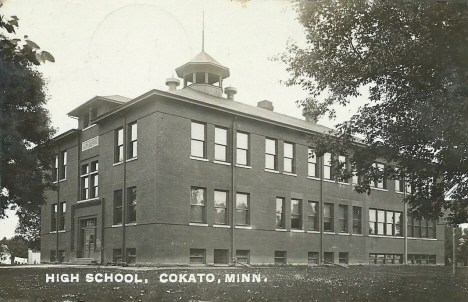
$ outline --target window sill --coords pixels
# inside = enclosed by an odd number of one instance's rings
[[[335,232],[329,231],[324,231],[323,234],[331,234],[335,235]]]
[[[59,182],[56,180],[51,183],[56,184]]]
[[[208,162],[208,159],[204,158],[190,156],[190,159],[199,161]]]
[[[65,233],[67,231],[65,230],[59,230],[58,233]]]
[[[307,178],[312,180],[316,180],[320,181],[320,178],[309,176]]]
[[[405,194],[404,192],[399,191],[395,191],[396,194],[401,194],[401,195]],[[406,194],[407,195],[412,195],[412,193],[406,192]]]
[[[248,169],[253,169],[251,168],[253,167],[244,165],[238,164],[234,165],[237,167]]]
[[[228,225],[214,224],[213,227],[218,228],[229,228],[232,226]]]
[[[279,174],[279,171],[277,170],[272,170],[265,168],[265,172],[273,173],[278,174]]]
[[[320,231],[316,231],[308,230],[307,233],[320,234]]]
[[[288,231],[285,229],[277,229],[279,228],[275,229],[275,231],[284,232]]]
[[[121,162],[114,163],[113,166],[117,166],[123,164],[123,161],[119,161]]]
[[[227,162],[220,161],[214,160],[213,163],[222,165],[231,166],[231,163]]]
[[[351,233],[338,233],[338,235],[347,236],[351,235],[349,234]]]
[[[68,180],[65,178],[60,180],[58,181],[61,182]]]
[[[415,240],[422,240],[433,241],[437,241],[437,239],[435,238],[425,238],[411,237],[407,237],[408,239]],[[403,238],[402,236],[401,238]]]
[[[135,226],[138,224],[135,222],[131,222],[133,223],[126,223],[125,226]]]
[[[50,234],[56,234],[58,232],[56,231],[50,231]]]
[[[355,233],[351,234],[354,236],[358,236],[363,237],[363,234],[353,234]]]
[[[98,200],[99,200],[99,197],[95,197],[95,198],[88,199],[77,201],[77,203],[84,203],[93,201]]]
[[[126,162],[129,162],[134,161],[138,159],[137,157],[132,157],[134,158],[127,159]]]
[[[323,179],[324,182],[335,183],[336,183],[336,181],[329,179]]]
[[[208,224],[202,223],[189,223],[190,226],[208,226]]]
[[[235,226],[235,228],[240,229],[250,229],[251,231],[252,227],[250,226],[242,226],[238,225],[240,226]]]
[[[82,132],[92,128],[96,126],[97,126],[97,124],[93,124],[89,126],[83,129],[82,128]]]
[[[304,233],[305,231],[304,230],[296,229],[291,229],[291,232],[300,233]]]
[[[388,192],[388,189],[383,188],[371,187],[372,190],[383,191]]]
[[[285,175],[297,177],[297,174],[294,173],[284,172],[281,174]]]
[[[369,234],[369,237],[382,238],[389,238],[400,239],[404,239],[404,237],[400,236],[383,235],[377,235]]]
[[[115,225],[110,226],[113,228],[122,227],[122,224],[119,224]]]
[[[348,185],[350,184],[346,182],[342,182],[338,181],[338,184],[347,185]]]

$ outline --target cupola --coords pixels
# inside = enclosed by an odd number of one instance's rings
[[[204,51],[202,51],[187,63],[176,69],[177,76],[183,79],[183,88],[188,87],[214,96],[221,97],[223,93],[223,80],[230,75],[228,68],[223,66]]]

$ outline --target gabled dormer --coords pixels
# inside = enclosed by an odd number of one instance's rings
[[[105,113],[123,104],[131,99],[126,97],[115,95],[110,96],[96,96],[69,112],[67,116],[78,118],[79,124],[78,129],[85,129],[91,125],[91,121],[96,117]]]

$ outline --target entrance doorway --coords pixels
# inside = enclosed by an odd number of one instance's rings
[[[96,235],[97,231],[96,226],[96,218],[90,218],[86,219],[82,219],[80,222],[80,252],[81,258],[94,258],[95,249],[96,243]]]

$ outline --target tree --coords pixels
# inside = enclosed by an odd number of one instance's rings
[[[0,245],[3,245],[7,247],[11,257],[11,264],[15,263],[14,262],[15,257],[19,257],[26,258],[28,257],[28,244],[26,240],[19,236],[16,236],[10,239],[6,239],[5,237],[0,241]]]
[[[0,177],[0,219],[5,218],[5,209],[10,207],[19,209],[20,227],[21,231],[31,223],[30,217],[38,217],[39,206],[44,203],[44,192],[46,188],[52,188],[50,176],[43,171],[50,171],[53,160],[53,155],[47,147],[48,143],[55,131],[50,124],[49,112],[44,107],[47,101],[44,78],[34,67],[46,61],[54,61],[52,55],[45,51],[41,51],[38,45],[24,36],[24,39],[14,38],[15,30],[18,26],[18,17],[12,16],[8,21],[0,15]],[[39,228],[39,224],[34,227]]]
[[[434,1],[409,1],[323,0],[319,1],[302,1],[297,4],[299,19],[306,31],[306,47],[301,47],[295,43],[288,43],[287,52],[278,58],[287,64],[291,76],[287,85],[300,85],[310,93],[308,99],[297,101],[315,118],[326,115],[332,118],[336,115],[335,106],[345,106],[358,100],[366,88],[369,94],[368,103],[360,107],[357,113],[348,120],[336,126],[335,130],[328,134],[312,137],[319,155],[325,152],[348,155],[352,169],[348,172],[338,168],[344,165],[337,160],[331,161],[339,177],[349,178],[354,170],[361,180],[355,191],[370,193],[370,184],[376,180],[389,179],[403,179],[414,189],[405,199],[413,217],[435,219],[448,213],[448,221],[454,225],[468,221],[468,97],[468,11],[467,5],[453,1],[441,4]],[[383,170],[372,165],[376,160],[388,163]]]

